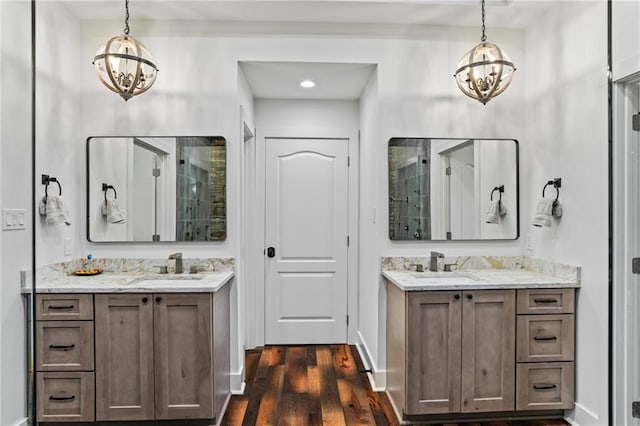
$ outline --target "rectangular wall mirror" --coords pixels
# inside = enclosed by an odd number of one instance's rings
[[[221,137],[141,137],[91,137],[87,139],[87,239],[93,242],[144,242],[175,241],[186,242],[219,241],[226,239],[226,140]]]
[[[511,139],[455,139],[433,138],[391,138],[388,144],[389,192],[389,239],[394,240],[511,240],[519,237],[519,193],[518,141]]]

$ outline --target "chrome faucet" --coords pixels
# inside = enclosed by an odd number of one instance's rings
[[[437,272],[438,270],[438,258],[443,258],[445,257],[443,253],[437,252],[432,251],[431,253],[430,251],[430,263],[429,270],[432,271]]]
[[[175,259],[175,274],[179,274],[183,273],[182,254],[183,253],[173,253],[175,254],[170,254],[168,258],[169,260],[174,259]]]

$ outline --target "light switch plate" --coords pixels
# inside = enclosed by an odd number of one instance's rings
[[[26,213],[25,209],[2,209],[2,230],[22,230],[26,229]]]

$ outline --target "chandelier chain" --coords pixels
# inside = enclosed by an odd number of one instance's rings
[[[485,42],[487,38],[485,34],[485,0],[482,0],[481,4],[482,14],[482,34],[481,41],[484,42]]]
[[[130,33],[129,20],[129,0],[125,0],[125,12],[126,10],[125,19],[125,25],[124,34],[128,35]]]

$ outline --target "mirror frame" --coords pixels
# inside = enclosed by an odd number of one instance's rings
[[[387,229],[386,235],[387,239],[393,243],[407,243],[424,242],[429,243],[436,242],[440,243],[461,242],[486,242],[515,241],[520,238],[520,229],[521,225],[520,210],[520,181],[519,140],[514,138],[466,138],[454,137],[450,138],[440,137],[419,137],[396,136],[389,138],[387,144],[387,221],[386,225]],[[390,208],[391,187],[390,180],[389,156],[391,147],[391,141],[401,139],[445,140],[474,141],[490,140],[495,141],[511,141],[515,143],[515,175],[516,197],[516,227],[515,238],[508,238],[466,239],[462,238],[458,239],[392,239],[390,235],[389,224],[391,219]]]
[[[87,241],[93,244],[145,244],[159,245],[166,244],[218,244],[223,243],[227,240],[228,234],[228,210],[227,206],[228,200],[228,188],[227,184],[228,180],[228,146],[228,138],[221,135],[183,135],[175,136],[151,135],[142,136],[120,135],[94,135],[86,138],[85,149],[85,174],[86,172],[85,186],[86,204],[85,202],[86,237]],[[225,151],[224,153],[225,167],[225,234],[224,239],[199,241],[177,240],[146,241],[125,240],[115,241],[95,241],[90,238],[90,197],[89,193],[90,179],[90,152],[89,143],[91,139],[110,138],[145,138],[143,137],[154,138],[222,138],[225,142]]]

